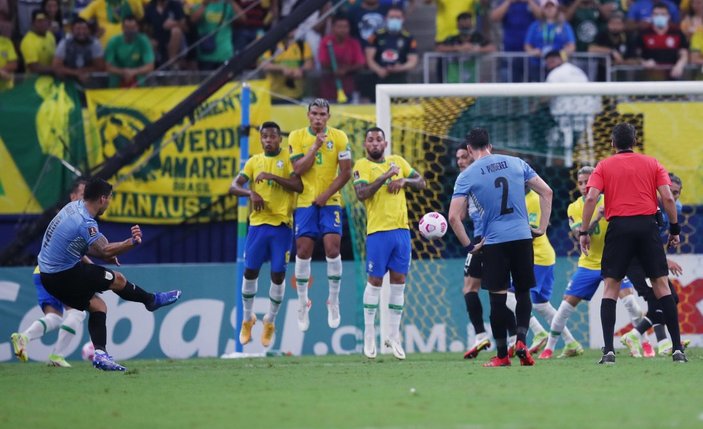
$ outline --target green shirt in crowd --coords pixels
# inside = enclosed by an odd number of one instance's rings
[[[219,27],[221,28],[214,34],[214,43],[201,43],[198,48],[198,60],[212,62],[221,63],[227,61],[233,56],[232,33],[231,24],[228,22],[234,18],[234,11],[229,2],[223,1],[219,1],[208,4],[198,24],[197,31],[200,38],[208,36]],[[202,7],[202,4],[192,6],[194,11]]]
[[[150,41],[146,35],[138,33],[131,44],[127,42],[122,34],[115,36],[109,41],[105,51],[105,62],[119,68],[136,68],[155,62],[155,56]],[[110,87],[116,87],[120,85],[120,76],[110,75],[109,80]]]

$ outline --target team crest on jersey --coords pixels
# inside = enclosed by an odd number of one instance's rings
[[[278,160],[276,164],[276,167],[280,169],[282,169],[284,166],[284,164],[282,160]]]
[[[333,142],[331,140],[327,142],[326,145],[328,149],[328,150],[332,150],[334,145],[333,146]]]
[[[368,270],[369,272],[373,271],[374,265],[373,261],[369,261],[368,264]]]
[[[93,237],[97,235],[97,228],[95,227],[88,227],[88,233],[90,237]]]

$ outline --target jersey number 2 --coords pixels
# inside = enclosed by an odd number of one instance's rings
[[[504,215],[513,213],[514,209],[511,207],[507,207],[508,199],[509,185],[507,179],[504,177],[499,177],[495,179],[495,187],[498,188],[502,187],[501,206],[500,215]]]

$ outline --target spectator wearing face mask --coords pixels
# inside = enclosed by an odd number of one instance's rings
[[[482,33],[473,28],[472,18],[472,14],[468,12],[463,12],[457,16],[457,28],[458,34],[449,37],[436,45],[436,51],[450,53],[479,54],[493,52],[496,50],[495,45],[488,40]],[[476,82],[478,78],[475,73],[476,69],[476,57],[471,56],[465,59],[461,58],[453,59],[446,63],[447,69],[445,82],[450,83],[457,83]]]
[[[660,65],[672,66],[668,74],[660,70],[651,70],[648,74],[649,80],[677,79],[681,78],[688,62],[688,52],[689,44],[684,34],[677,28],[670,23],[671,18],[668,7],[664,4],[657,4],[653,6],[652,17],[652,25],[640,35],[639,45],[640,55],[643,60],[642,65],[650,69]]]
[[[404,13],[402,9],[393,6],[386,15],[386,28],[377,31],[369,40],[369,45],[365,50],[367,64],[376,76],[376,83],[407,83],[407,72],[415,68],[418,62],[418,56],[416,50],[416,41],[410,33],[403,29]],[[372,100],[375,96],[375,90],[371,95]]]
[[[668,0],[638,0],[629,6],[627,13],[627,26],[628,30],[647,30],[653,22],[653,13],[655,6],[660,5],[667,9],[672,22],[678,24],[680,20],[680,17],[678,8],[675,4]]]

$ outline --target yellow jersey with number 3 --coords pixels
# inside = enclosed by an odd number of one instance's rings
[[[556,258],[555,251],[546,234],[533,239],[534,261],[534,265],[548,266],[556,264]],[[538,228],[541,214],[541,209],[539,203],[539,195],[535,192],[530,190],[525,197],[530,226],[534,228]]]
[[[401,189],[397,194],[389,193],[388,184],[393,180],[410,177],[414,171],[405,159],[396,155],[390,155],[380,162],[375,162],[364,158],[357,161],[353,169],[353,185],[374,183],[373,182],[388,171],[394,165],[398,166],[400,171],[398,175],[386,181],[372,197],[363,201],[366,209],[367,221],[367,235],[375,232],[399,229],[409,229],[408,222],[408,213],[405,190]]]
[[[330,186],[338,174],[339,160],[351,160],[351,151],[346,133],[338,129],[328,126],[324,132],[327,136],[327,140],[317,152],[315,159],[311,168],[301,176],[305,190],[298,196],[296,208],[310,207],[316,198]],[[290,160],[294,162],[304,156],[313,145],[316,140],[316,134],[308,127],[292,131],[288,138],[290,153]],[[327,200],[326,205],[341,205],[341,194],[337,192]]]
[[[590,248],[588,256],[582,253],[579,258],[578,262],[578,266],[594,270],[601,270],[601,262],[604,246],[605,235],[608,225],[608,221],[603,216],[595,226],[591,235]],[[584,198],[580,197],[568,206],[567,211],[570,229],[578,228],[582,225],[582,221],[584,202]],[[597,216],[598,210],[604,205],[604,199],[601,193],[595,207],[594,216]]]
[[[285,178],[291,177],[294,173],[290,160],[285,151],[281,150],[277,155],[270,156],[263,153],[252,156],[246,163],[243,170],[238,173],[249,181],[249,188],[261,196],[264,201],[264,208],[260,211],[251,210],[250,219],[250,225],[256,226],[266,224],[276,226],[283,224],[292,225],[292,214],[295,192],[287,190],[273,180],[267,180],[260,183],[254,183],[260,173],[264,172]]]

